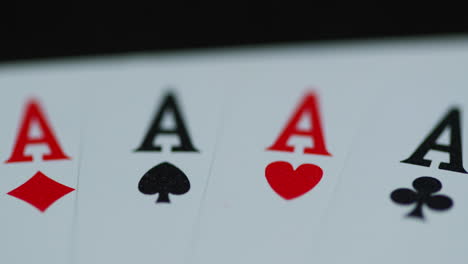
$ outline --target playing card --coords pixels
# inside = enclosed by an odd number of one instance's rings
[[[394,66],[393,72],[399,72],[398,76],[390,75],[383,78],[381,85],[384,90],[367,119],[366,124],[360,131],[342,175],[342,179],[336,191],[336,196],[324,223],[318,258],[322,263],[462,263],[467,257],[468,245],[466,241],[467,233],[464,227],[468,219],[468,196],[466,190],[468,180],[466,171],[467,161],[466,126],[468,121],[466,100],[468,83],[464,69],[468,54],[465,50],[451,46],[438,48],[423,46],[388,59]]]
[[[222,77],[223,70],[216,67],[205,67],[201,64],[172,64],[167,62],[162,64],[129,63],[130,65],[105,74],[97,79],[101,86],[92,93],[91,114],[87,119],[80,182],[80,192],[77,219],[78,223],[77,248],[76,256],[78,263],[185,263],[189,249],[194,225],[212,162],[219,125],[221,108],[224,98],[224,91],[219,78],[214,80],[211,76]]]
[[[378,91],[363,78],[371,69],[366,67],[373,59],[369,57],[360,57],[363,61],[350,57],[336,57],[332,55],[315,56],[308,53],[293,53],[288,56],[275,57],[275,55],[253,57],[245,63],[246,74],[238,79],[249,80],[246,84],[235,89],[228,89],[231,93],[217,150],[201,214],[200,225],[194,241],[193,263],[309,263],[314,257],[315,234],[321,227],[321,218],[331,196],[333,188],[343,164],[355,131],[359,127],[361,115]]]
[[[73,83],[79,83],[79,79],[74,75],[55,69],[54,74],[50,74],[50,69],[38,72],[33,69],[20,68],[3,71],[0,77],[0,83],[2,90],[0,98],[2,127],[0,142],[0,156],[2,160],[0,167],[0,208],[2,208],[2,216],[0,220],[0,244],[1,250],[0,263],[67,263],[71,262],[72,237],[76,204],[76,195],[79,157],[81,114],[82,101],[81,92]]]

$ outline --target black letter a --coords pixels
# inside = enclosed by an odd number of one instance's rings
[[[172,147],[172,151],[178,151],[197,152],[192,143],[189,136],[182,117],[176,103],[175,98],[171,93],[166,95],[161,107],[152,123],[150,128],[145,137],[140,147],[135,151],[161,151],[162,147],[158,145],[154,145],[155,139],[159,134],[174,134],[178,135],[180,141],[180,145]],[[174,122],[175,126],[173,129],[163,129],[161,126],[161,122],[164,114],[171,111],[174,118]]]
[[[431,150],[435,150],[443,152],[448,152],[450,155],[449,163],[442,162],[438,165],[440,169],[463,173],[467,173],[463,167],[461,134],[460,121],[460,114],[458,109],[452,108],[446,116],[435,128],[416,150],[408,159],[402,161],[400,162],[429,167],[432,161],[424,159],[424,156]],[[450,141],[449,145],[445,145],[437,144],[436,141],[447,127],[450,129]]]

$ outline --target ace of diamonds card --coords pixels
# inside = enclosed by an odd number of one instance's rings
[[[2,211],[0,222],[0,244],[1,250],[0,263],[67,263],[71,261],[73,227],[75,212],[80,139],[81,111],[81,91],[71,83],[79,83],[79,79],[59,71],[52,76],[44,72],[39,73],[25,70],[16,72],[6,72],[0,78],[2,92],[0,98],[2,127],[0,143],[0,156],[2,161],[0,165],[0,207]]]

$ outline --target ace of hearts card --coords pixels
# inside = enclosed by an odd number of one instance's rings
[[[283,59],[280,64],[269,63],[269,59],[259,58],[253,64],[244,67],[254,74],[241,78],[249,80],[243,87],[230,88],[230,101],[226,104],[227,112],[223,120],[222,130],[200,217],[200,227],[196,235],[193,256],[193,263],[306,263],[314,257],[314,243],[319,241],[315,234],[321,227],[321,221],[347,155],[351,141],[359,125],[361,116],[378,90],[358,76],[366,74],[366,63],[358,62],[352,58],[341,58],[339,66],[330,58],[306,56],[289,60]],[[332,69],[340,73],[342,78],[327,74]],[[310,59],[317,63],[315,67],[308,63]]]

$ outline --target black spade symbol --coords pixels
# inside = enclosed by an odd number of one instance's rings
[[[167,162],[163,162],[150,169],[148,172],[146,172],[140,180],[138,186],[139,191],[144,194],[151,195],[159,193],[159,196],[156,203],[170,203],[169,197],[169,193],[172,194],[179,195],[187,193],[190,189],[190,183],[187,177],[180,169],[173,165]]]
[[[442,189],[442,185],[440,181],[434,178],[425,176],[426,177],[420,177],[414,180],[412,185],[416,191],[406,188],[402,188],[395,190],[391,193],[391,198],[394,202],[399,204],[406,205],[415,204],[415,206],[411,212],[407,216],[416,218],[423,219],[424,217],[422,209],[424,205],[434,210],[442,211],[447,210],[452,207],[453,203],[452,199],[445,195],[434,194]]]

